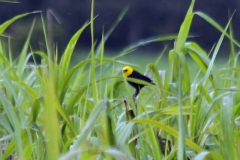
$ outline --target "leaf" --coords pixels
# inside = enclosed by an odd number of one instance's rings
[[[230,39],[233,43],[239,47],[240,47],[240,44],[234,39],[226,32],[224,34],[224,29],[215,21],[207,15],[201,12],[197,12],[193,13],[195,14],[207,21],[207,22],[213,26],[222,33]]]
[[[192,12],[191,14],[187,14],[184,20],[184,21],[181,26],[180,29],[177,39],[175,43],[175,47],[174,48],[177,53],[181,51],[182,47],[183,48],[185,43],[188,36],[188,35],[192,21],[192,20],[194,16],[194,15]]]
[[[81,132],[77,138],[77,139],[73,144],[70,150],[64,155],[60,158],[61,160],[66,159],[69,157],[76,156],[78,154],[80,154],[79,149],[80,151],[82,147],[79,146],[84,146],[84,143],[83,143],[87,138],[87,136],[91,133],[94,128],[94,125],[99,118],[103,109],[107,107],[107,105],[108,101],[106,100],[102,100],[104,101],[100,101],[96,107],[95,105],[95,107],[91,113],[91,114],[88,119]],[[77,154],[76,153],[77,151]]]
[[[153,125],[162,129],[173,136],[173,137],[177,138],[179,137],[178,134],[179,134],[176,130],[171,127],[164,124],[160,122],[147,119],[135,119],[130,121],[133,122],[142,124],[146,124]],[[201,152],[202,150],[203,149],[191,140],[187,138],[185,138],[185,142],[188,147],[197,152]]]
[[[182,77],[183,75],[182,80],[182,89],[183,93],[188,93],[190,90],[190,76],[188,66],[185,55],[181,52],[178,53],[178,54],[181,67],[182,67],[183,72]]]
[[[61,68],[60,78],[61,77],[65,77],[66,73],[67,73],[71,58],[73,52],[75,48],[77,42],[79,38],[82,33],[90,23],[89,21],[88,23],[84,24],[83,27],[80,28],[73,36],[69,42],[63,54],[59,65]]]
[[[218,160],[224,160],[224,158],[220,155],[217,153],[213,151],[208,152],[210,151],[204,151],[200,153],[193,159],[196,160],[203,160],[207,158],[207,159]]]
[[[17,20],[26,16],[30,14],[37,13],[39,13],[39,11],[35,11],[37,12],[30,12],[18,15],[9,20],[5,22],[1,25],[0,26],[0,35],[2,35],[2,34],[9,25],[10,25]]]
[[[23,73],[27,63],[28,59],[29,57],[30,59],[30,55],[28,58],[26,57],[28,50],[28,48],[30,40],[32,33],[35,23],[36,19],[34,19],[30,30],[28,34],[27,40],[26,40],[21,52],[17,67],[17,70],[18,78],[22,79]]]

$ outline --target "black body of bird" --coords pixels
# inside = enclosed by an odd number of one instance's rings
[[[127,66],[123,68],[123,73],[125,77],[133,78],[145,81],[154,85],[155,85],[149,77],[145,76],[138,72],[133,70],[131,67]],[[136,89],[135,93],[134,93],[133,97],[136,97],[139,93],[141,89],[145,86],[144,84],[134,83],[136,82],[127,81],[130,85]]]

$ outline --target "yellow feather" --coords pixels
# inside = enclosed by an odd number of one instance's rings
[[[131,75],[133,71],[133,69],[131,67],[127,66],[126,66],[122,69],[123,71],[123,73],[125,77],[127,77]]]

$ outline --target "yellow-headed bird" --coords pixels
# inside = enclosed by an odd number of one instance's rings
[[[133,70],[131,67],[127,66],[126,65],[123,69],[123,73],[125,77],[133,78],[145,81],[150,83],[154,85],[155,85],[149,77],[145,76],[138,72]],[[136,90],[133,96],[134,98],[138,95],[140,91],[145,85],[143,84],[139,84],[134,82],[128,81],[129,84],[136,89]]]

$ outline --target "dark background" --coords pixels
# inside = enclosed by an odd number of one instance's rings
[[[124,8],[128,6],[128,11],[109,38],[106,44],[106,49],[115,50],[122,49],[137,41],[151,37],[162,36],[172,34],[177,34],[190,4],[191,0],[106,0],[95,0],[95,15],[98,15],[95,21],[95,38],[98,43],[101,39],[103,29],[106,32],[109,28],[116,20],[119,15]],[[43,15],[46,16],[46,11],[51,9],[61,22],[57,24],[57,21],[53,20],[53,36],[54,42],[56,42],[60,51],[59,53],[62,53],[72,35],[86,22],[90,19],[91,5],[91,0],[21,0],[20,3],[10,3],[0,2],[0,24],[15,16],[23,13],[41,10]],[[232,21],[235,39],[239,40],[240,33],[239,31],[240,25],[239,21],[240,17],[240,0],[196,0],[194,11],[201,11],[211,17],[223,27],[228,23],[229,12],[232,13],[236,8],[236,11]],[[31,42],[32,47],[36,50],[40,49],[41,44],[44,43],[44,38],[40,21],[40,12],[26,17],[19,20],[10,26],[4,34],[10,36],[16,52],[22,47],[34,17],[37,17],[37,23],[34,30]],[[218,40],[221,34],[219,31],[218,31],[204,20],[197,16],[195,16],[191,27],[190,34],[198,37],[188,39],[190,41],[194,41],[198,43],[208,52]],[[83,33],[78,42],[78,48],[87,48],[91,46],[90,26]],[[172,44],[174,42],[170,41],[171,42],[162,42],[151,44],[144,47],[150,50],[160,50],[168,43]],[[224,55],[229,55],[229,41],[224,41],[223,46]]]

